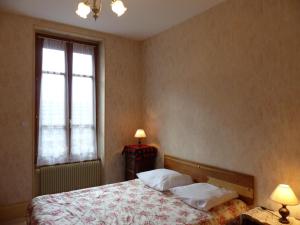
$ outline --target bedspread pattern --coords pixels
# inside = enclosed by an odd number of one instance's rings
[[[81,225],[86,224],[109,225],[123,225],[127,224],[144,225],[164,225],[183,224],[194,225],[198,224],[209,225],[224,225],[230,220],[236,217],[246,210],[246,204],[239,200],[233,200],[227,203],[212,209],[209,213],[194,209],[172,196],[169,192],[163,193],[154,190],[146,186],[139,180],[130,181],[97,187],[56,194],[40,196],[33,199],[31,204],[28,209],[29,214],[30,224],[49,225],[70,225],[76,224]]]

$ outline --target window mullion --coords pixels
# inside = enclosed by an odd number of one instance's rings
[[[97,83],[100,81],[98,73],[99,72],[98,61],[99,60],[98,58],[99,50],[97,45],[94,49],[93,60],[93,65],[94,83],[94,114],[95,112],[94,119],[94,123],[95,141],[97,156],[98,158],[100,154],[98,143],[98,136],[100,132],[99,129],[99,121],[98,117],[99,113],[98,100],[99,100],[100,92],[98,88],[100,85],[100,83]]]
[[[69,153],[68,151],[69,161],[71,158],[71,154],[72,148],[71,150],[71,145],[72,119],[72,76],[73,70],[72,72],[73,66],[72,62],[73,60],[73,45],[71,42],[67,42],[67,51],[66,55],[67,61],[67,82],[66,82],[68,87],[67,90],[67,103],[68,101],[67,108],[67,114],[68,112],[67,121],[67,129],[68,149]]]

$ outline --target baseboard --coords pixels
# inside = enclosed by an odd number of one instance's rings
[[[28,202],[20,202],[22,203],[18,203],[10,205],[0,206],[0,222],[7,221],[7,220],[11,220],[19,218],[26,217],[26,212],[28,204]]]

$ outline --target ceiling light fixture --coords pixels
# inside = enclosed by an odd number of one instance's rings
[[[76,11],[76,14],[81,17],[85,19],[86,19],[88,14],[89,14],[91,10],[89,6],[86,2],[80,2],[78,5],[78,7]]]
[[[102,0],[84,0],[86,1],[81,1],[78,5],[76,12],[77,15],[85,19],[86,19],[89,14],[92,10],[93,13],[93,16],[95,20],[97,19],[101,11]],[[111,8],[114,13],[117,14],[118,17],[122,16],[127,10],[127,9],[124,5],[124,3],[120,0],[111,0]]]
[[[126,8],[121,0],[112,0],[111,5],[112,10],[116,15],[117,13],[118,17],[122,16],[127,10],[127,8]]]

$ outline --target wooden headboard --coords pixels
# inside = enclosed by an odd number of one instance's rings
[[[254,201],[254,177],[250,175],[223,169],[191,161],[181,159],[173,156],[165,155],[164,158],[164,168],[175,170],[181,173],[188,174],[193,178],[195,182],[207,182],[213,184],[217,186],[223,187],[237,191],[240,195],[240,199],[249,205],[252,205]]]

